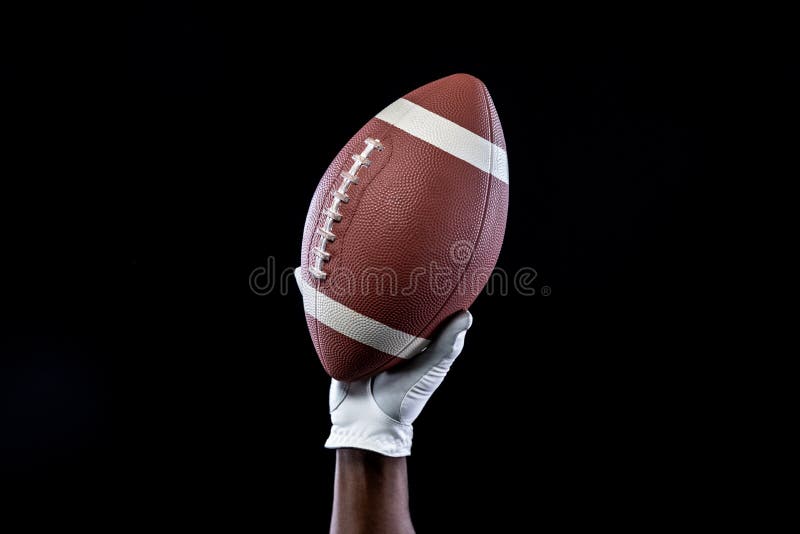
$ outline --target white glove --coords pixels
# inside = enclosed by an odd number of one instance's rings
[[[398,365],[373,377],[349,383],[332,380],[329,398],[332,427],[330,436],[325,444],[326,448],[341,448],[346,447],[370,450],[391,457],[409,456],[413,432],[412,424],[419,415],[430,397],[439,386],[453,363],[463,348],[466,332],[472,323],[472,315],[467,311],[461,311],[453,315],[427,349],[409,361]]]

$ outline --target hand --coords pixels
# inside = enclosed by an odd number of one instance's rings
[[[332,427],[330,436],[325,444],[327,448],[354,448],[370,450],[387,456],[398,457],[410,455],[413,430],[412,425],[435,390],[439,387],[452,364],[463,348],[466,332],[472,323],[472,315],[467,311],[461,311],[452,316],[426,350],[407,362],[399,365],[370,378],[348,383],[332,380],[329,399]]]

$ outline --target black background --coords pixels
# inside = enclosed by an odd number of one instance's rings
[[[44,77],[23,57],[4,66],[3,79],[19,114],[11,152],[20,159],[18,190],[5,195],[4,294],[10,310],[4,327],[2,469],[19,494],[85,520],[111,514],[127,523],[241,527],[290,520],[298,530],[325,531],[329,519],[334,455],[321,447],[328,432],[327,379],[314,354],[296,289],[260,297],[249,290],[250,273],[272,261],[278,271],[296,266],[307,204],[328,163],[353,132],[385,105],[422,84],[456,72],[469,72],[486,82],[499,112],[509,146],[511,196],[506,240],[498,265],[510,272],[529,266],[538,272],[535,295],[481,296],[472,309],[476,321],[453,373],[417,422],[410,468],[412,511],[419,532],[457,531],[468,526],[503,532],[543,523],[637,523],[635,511],[665,520],[695,504],[664,489],[686,476],[686,463],[704,456],[702,437],[716,422],[703,392],[714,367],[691,349],[707,326],[708,300],[715,276],[707,261],[718,247],[707,192],[713,170],[708,155],[712,125],[718,122],[728,65],[713,42],[639,38],[611,45],[559,35],[519,31],[483,40],[471,32],[430,33],[427,29],[345,31],[336,24],[286,40],[270,28],[299,25],[296,19],[177,3],[166,3],[129,12],[125,50],[101,55],[92,67],[74,59],[82,50],[103,48],[98,42],[45,50],[53,75]]]

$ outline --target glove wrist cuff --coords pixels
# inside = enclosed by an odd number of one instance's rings
[[[388,433],[385,429],[380,434],[348,428],[339,427],[334,425],[328,439],[325,444],[326,448],[334,449],[339,448],[355,448],[369,450],[390,457],[401,457],[410,455],[413,432],[411,425],[395,425]]]

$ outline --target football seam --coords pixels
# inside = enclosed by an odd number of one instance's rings
[[[370,176],[369,181],[365,183],[358,201],[359,205],[368,192],[371,186],[382,172],[387,168],[394,155],[394,150],[390,145],[390,151],[387,158],[378,172]],[[391,357],[388,361],[382,362],[366,371],[355,378],[351,379],[351,381],[357,380],[381,370],[398,357],[394,355],[386,353],[377,349],[373,349],[380,353],[385,354]],[[392,125],[378,120],[385,125],[384,128],[376,138],[391,141],[392,137],[391,133]],[[355,219],[348,224],[348,230],[341,235],[342,243],[339,253],[340,257],[344,256],[347,246],[347,242],[342,239],[346,236]],[[319,320],[315,325],[318,333],[319,330]],[[358,343],[362,343],[357,340],[353,340]],[[352,216],[355,218],[355,212]]]
[[[321,287],[324,280],[317,279],[316,277],[311,277],[316,291],[314,299],[314,315],[313,313],[315,337],[318,344],[320,337],[319,331],[318,304],[319,294],[321,291]],[[330,185],[325,193],[326,197],[332,193],[336,188],[335,184],[347,164],[348,159],[346,156],[341,164],[337,168],[338,172],[335,173]],[[314,241],[312,237],[309,248],[305,251],[306,257],[307,265],[311,264],[313,260]],[[318,209],[314,227],[316,228],[320,227],[325,205],[323,201],[323,209]],[[346,146],[357,136],[354,135],[347,141]],[[341,238],[345,234],[341,234],[336,237]],[[366,125],[358,131],[365,130]],[[355,195],[350,198],[355,201]]]
[[[370,186],[378,176],[388,165],[394,155],[394,151],[392,148],[387,159],[383,164],[380,171],[371,176],[369,183],[364,183],[365,186],[361,195],[358,202],[360,203],[361,198],[368,192]],[[367,371],[356,378],[351,379],[353,380],[357,380],[381,370],[390,364],[393,360],[393,359],[397,359],[397,356],[379,351],[377,351],[390,356],[392,359],[382,363],[371,368]],[[374,117],[369,121],[377,120],[384,125],[384,129],[380,131],[380,135],[375,137],[379,139],[387,136],[385,135],[390,135],[393,127],[394,126]],[[315,330],[318,341],[319,339],[319,325],[320,321],[315,317]],[[347,246],[346,242],[340,240],[340,243],[344,243],[341,248],[340,253],[341,257],[344,253],[345,247]],[[317,223],[319,223],[322,212],[320,211],[317,216]],[[317,288],[319,291],[320,285],[322,282],[321,280],[317,280]],[[317,305],[318,293],[315,297],[315,314]],[[348,231],[352,224],[352,220],[348,226]],[[340,236],[343,238],[347,233],[346,232]],[[309,254],[312,252],[310,250],[306,252]],[[324,358],[320,358],[321,362]],[[328,193],[331,191],[330,187]],[[404,349],[408,347],[407,344]],[[357,340],[354,341],[358,342]],[[324,366],[324,360],[323,363]]]
[[[352,207],[352,211],[357,211],[358,204],[360,204],[362,198],[366,194],[374,180],[386,167],[393,155],[393,150],[388,154],[388,158],[382,166],[380,171],[371,176],[368,183],[365,183],[361,194],[356,198],[355,194],[351,198],[354,203]],[[319,293],[321,293],[321,285],[324,281],[315,279],[317,292],[314,298],[314,327],[317,343],[320,343],[320,329],[319,325],[321,321],[317,317]],[[374,136],[379,139],[389,133],[391,126],[377,119],[380,123],[384,124],[384,128],[380,131],[380,135]],[[339,256],[343,255],[346,244],[343,240],[348,231],[346,231],[340,235],[337,235],[337,239],[340,239],[340,243],[345,243],[341,247]],[[335,188],[335,184],[338,179],[334,177],[325,195],[330,195]],[[312,260],[313,240],[312,238],[310,248],[306,252],[308,261]],[[317,214],[315,227],[319,226],[323,212],[320,209]],[[338,177],[340,173],[346,165],[347,159],[345,159],[343,164],[338,167],[339,172],[334,175]],[[323,364],[325,363],[324,358],[320,358]],[[352,220],[348,226],[348,230],[352,224]],[[367,374],[371,373],[375,369],[371,369]],[[351,138],[345,145],[350,144]],[[369,122],[376,119],[373,117]],[[366,128],[362,128],[364,131]],[[369,136],[368,132],[366,135]]]
[[[353,195],[350,200],[355,202],[351,209],[352,213],[352,218],[349,222],[346,231],[341,234],[337,234],[337,239],[340,243],[339,257],[345,256],[345,251],[348,245],[344,239],[352,226],[358,211],[358,207],[362,200],[367,194],[370,188],[379,175],[384,171],[390,162],[394,155],[393,147],[389,146],[389,153],[387,159],[383,162],[379,171],[373,174],[369,175],[369,179],[363,183],[361,188],[359,189],[360,193],[357,197]],[[391,135],[391,130],[392,126],[384,123],[378,119],[381,123],[385,124],[384,129],[380,131],[380,135],[373,136],[378,139],[392,139]]]
[[[417,333],[411,334],[417,337],[424,332],[447,305],[450,301],[454,293],[460,286],[462,281],[474,258],[475,253],[474,249],[483,234],[487,211],[492,189],[494,177],[492,173],[493,158],[490,158],[490,162],[488,176],[488,184],[479,228],[473,244],[473,253],[467,262],[458,280],[453,289],[444,301],[442,305],[432,317]],[[488,90],[482,83],[482,94],[487,113],[490,137],[489,141],[494,145],[494,132],[491,117],[491,111],[487,97]],[[404,350],[411,344],[409,343],[402,349]]]

